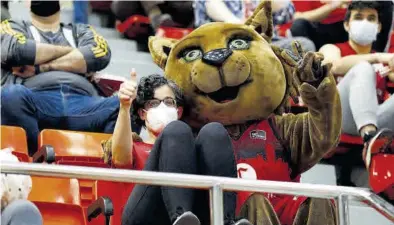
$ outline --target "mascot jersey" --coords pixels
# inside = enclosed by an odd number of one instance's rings
[[[250,125],[238,139],[232,138],[235,155],[237,162],[237,169],[238,177],[243,179],[264,180],[291,182],[299,182],[301,176],[292,174],[290,162],[290,152],[282,142],[275,128],[274,119],[271,117],[266,120],[258,121]],[[294,218],[300,205],[305,201],[306,197],[298,197],[283,195],[267,194],[265,195],[272,204],[276,213],[284,225],[288,224],[292,224]],[[248,192],[239,192],[237,200],[237,212],[240,208],[252,193]]]
[[[377,71],[376,76],[376,85],[377,95],[379,103],[383,103],[384,101],[384,96],[386,89],[386,81],[385,77],[382,77]],[[340,49],[341,55],[341,57],[343,57],[351,55],[357,55],[357,52],[353,49],[349,43],[350,42],[343,42],[345,43],[334,44]],[[341,76],[336,78],[338,83],[343,77]]]

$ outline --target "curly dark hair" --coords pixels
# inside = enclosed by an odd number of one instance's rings
[[[145,127],[145,122],[139,118],[138,109],[144,108],[145,103],[150,100],[154,99],[154,91],[158,88],[162,86],[167,85],[171,88],[174,93],[176,102],[178,107],[184,106],[184,101],[183,94],[180,88],[172,81],[165,78],[164,76],[156,74],[151,75],[147,76],[141,78],[138,87],[136,99],[133,101],[132,112],[132,117],[135,124]]]
[[[377,11],[379,19],[377,20],[381,21],[380,14],[381,8],[379,2],[375,1],[363,1],[357,0],[359,1],[352,1],[349,5],[346,12],[344,21],[347,21],[347,23],[350,19],[352,9],[353,10],[374,9]]]

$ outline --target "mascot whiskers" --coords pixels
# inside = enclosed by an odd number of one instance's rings
[[[304,53],[299,43],[293,43],[293,52],[270,45],[270,40],[273,33],[271,2],[265,1],[258,6],[252,16],[243,24],[233,24],[217,22],[204,25],[195,30],[181,40],[175,40],[151,36],[149,43],[150,51],[154,60],[165,72],[166,77],[176,82],[183,90],[187,103],[183,120],[197,130],[209,122],[219,122],[225,125],[233,141],[237,164],[239,178],[293,182],[299,182],[300,175],[320,161],[323,156],[338,143],[341,131],[341,109],[335,81],[330,71],[330,67],[322,64],[323,57],[315,52]],[[313,225],[336,224],[335,210],[331,201],[322,199],[258,193],[250,193],[240,192],[238,196],[238,211],[240,215],[247,218],[255,225],[281,224]],[[301,114],[283,114],[288,105],[289,98],[300,96],[308,108],[308,112]]]

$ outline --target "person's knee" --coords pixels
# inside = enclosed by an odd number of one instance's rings
[[[354,74],[355,72],[355,76],[360,76],[365,77],[369,76],[373,78],[377,77],[374,69],[372,65],[372,64],[367,61],[361,61],[351,68],[351,70]]]
[[[40,213],[38,208],[31,202],[27,200],[18,200],[14,201],[5,208],[3,212],[3,216],[8,214],[7,218],[9,218],[9,220],[7,224],[14,225],[28,225],[26,224],[35,225],[41,225],[42,223],[42,217]]]
[[[181,121],[177,120],[170,123],[166,126],[162,132],[162,136],[166,138],[182,139],[192,137],[192,131],[190,127],[185,123]]]
[[[225,129],[223,125],[217,122],[211,122],[203,127],[200,131],[198,136],[200,137],[198,138],[205,138],[222,140],[225,138],[229,138],[227,130]]]
[[[22,85],[17,84],[19,85],[8,85],[2,88],[1,91],[1,95],[2,109],[5,113],[6,112],[16,113],[15,110],[20,107],[24,104],[26,99],[29,95],[29,89]]]

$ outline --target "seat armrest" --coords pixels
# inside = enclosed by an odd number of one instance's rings
[[[99,197],[98,199],[91,204],[89,206],[87,209],[87,218],[89,222],[94,218],[96,218],[98,215],[103,214],[105,217],[107,222],[105,223],[109,224],[109,217],[113,215],[114,207],[111,199],[107,197]]]
[[[50,145],[44,145],[32,156],[33,162],[38,163],[46,162],[50,164],[51,163],[55,162],[55,153],[54,148]]]

